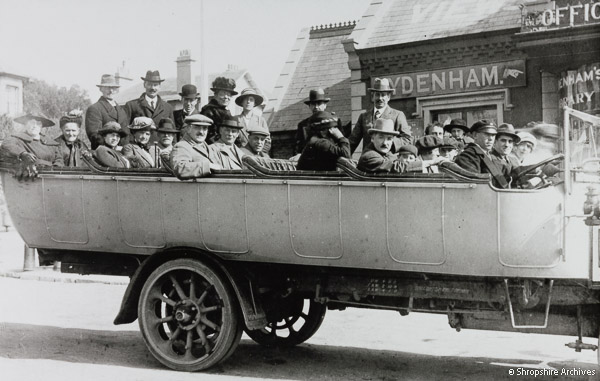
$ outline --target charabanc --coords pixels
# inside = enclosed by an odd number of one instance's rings
[[[577,336],[569,345],[577,350],[597,347],[583,342],[582,337],[598,338],[600,318],[599,206],[597,185],[600,181],[598,118],[579,115],[578,126],[564,131],[561,152],[537,164],[560,163],[563,170],[560,180],[548,181],[533,168],[520,176],[539,176],[534,189],[495,189],[488,175],[470,173],[451,163],[442,164],[439,173],[369,174],[357,170],[349,160],[340,159],[337,172],[297,171],[293,162],[246,156],[244,170],[216,171],[209,177],[181,181],[170,172],[167,164],[162,169],[121,169],[101,167],[89,160],[87,168],[39,168],[35,181],[18,181],[13,175],[20,163],[0,162],[0,173],[12,221],[26,244],[59,257],[65,273],[128,275],[131,279],[114,324],[138,322],[149,351],[163,364],[175,370],[192,371],[206,369],[225,360],[236,349],[243,331],[259,344],[271,346],[295,346],[309,339],[319,328],[327,309],[366,308],[397,310],[401,316],[414,312],[446,314],[452,328],[546,333]]]

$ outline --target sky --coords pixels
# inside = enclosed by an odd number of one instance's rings
[[[96,86],[104,72],[113,74],[124,60],[132,78],[139,79],[148,69],[159,70],[163,77],[176,77],[176,59],[182,49],[190,49],[195,60],[194,75],[199,75],[201,19],[201,0],[0,0],[0,69],[40,79],[61,86],[78,85],[87,91],[92,101],[101,95]],[[259,86],[267,91],[271,91],[300,30],[312,26],[360,19],[372,0],[204,0],[205,61],[208,73],[225,71],[229,63],[248,69]]]

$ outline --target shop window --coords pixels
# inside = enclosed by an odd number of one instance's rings
[[[470,126],[479,120],[484,119],[498,123],[498,111],[495,105],[491,107],[482,106],[484,107],[479,107],[442,110],[431,110],[431,122],[439,122],[443,124],[449,123],[451,119],[455,119],[457,118],[465,120],[468,126]]]

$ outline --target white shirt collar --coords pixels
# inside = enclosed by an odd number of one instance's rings
[[[151,105],[152,103],[150,102],[154,101],[154,104],[156,108],[157,104],[158,97],[152,98],[151,98],[146,95],[145,94],[145,99],[148,104]]]
[[[373,117],[378,110],[379,112],[380,117],[383,113],[384,113],[388,106],[386,105],[385,107],[380,109],[374,108],[373,115]]]

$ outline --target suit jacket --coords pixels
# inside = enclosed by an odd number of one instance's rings
[[[39,140],[33,140],[31,136],[24,132],[17,132],[3,141],[2,145],[0,145],[0,158],[11,160],[18,160],[20,155],[25,152],[28,152],[36,156],[36,165],[55,166],[64,166],[63,158],[58,149],[58,142],[51,140],[47,140],[43,137]]]
[[[123,147],[122,151],[122,155],[126,157],[130,161],[132,168],[154,168],[158,167],[154,158],[149,151],[147,151],[136,143],[129,143]]]
[[[230,170],[228,169],[235,170],[244,168],[242,158],[244,154],[235,144],[230,146],[219,142],[209,145],[209,150],[214,157],[210,159],[212,163],[219,164],[223,169]]]
[[[118,105],[114,108],[104,97],[100,97],[100,99],[95,103],[87,108],[85,118],[85,127],[86,133],[90,141],[92,149],[96,149],[99,145],[104,145],[103,138],[96,133],[106,123],[110,121],[114,121],[120,124],[123,131],[129,133],[129,118],[125,109]],[[128,143],[128,137],[126,137],[121,139],[119,144],[124,145]]]
[[[270,158],[270,156],[266,153],[263,151],[256,153],[251,149],[249,145],[245,146],[247,147],[243,147],[239,149],[247,156],[253,156],[257,157]]]
[[[184,135],[183,139],[174,145],[169,158],[171,167],[176,175],[179,179],[187,179],[206,176],[210,175],[210,163],[216,159],[209,149],[209,147],[205,142],[197,143]]]
[[[156,105],[154,111],[146,101],[144,92],[139,98],[126,102],[125,109],[129,117],[129,124],[133,123],[134,118],[142,116],[152,118],[156,126],[158,126],[160,119],[167,118],[174,120],[173,109],[171,105],[166,102],[158,95]],[[156,130],[153,130],[150,140],[150,143],[157,141]]]
[[[492,175],[494,185],[503,188],[507,188],[508,186],[506,178],[503,172],[503,167],[498,165],[492,158],[491,156],[486,155],[485,151],[478,145],[474,143],[470,143],[465,148],[455,159],[455,163],[464,169],[471,172],[478,173],[488,173]]]
[[[400,132],[399,136],[394,138],[393,152],[397,152],[398,148],[403,145],[411,144],[412,140],[411,129],[403,112],[392,108],[388,105],[385,109],[380,118],[393,120],[394,124],[394,130]],[[368,146],[371,141],[370,135],[367,130],[373,128],[374,122],[374,109],[373,107],[360,115],[358,120],[353,129],[349,138],[351,148],[351,152],[354,152],[362,140],[364,147]]]
[[[225,107],[220,105],[214,97],[210,102],[203,106],[200,112],[202,114],[213,120],[213,124],[209,128],[206,140],[207,144],[212,144],[218,140],[218,132],[217,128],[225,118],[232,118],[231,112]]]
[[[96,161],[99,164],[106,167],[125,168],[130,168],[131,166],[128,160],[118,151],[105,145],[101,145],[93,153],[93,157]]]
[[[180,110],[176,110],[173,112],[174,118],[173,120],[175,124],[175,128],[178,130],[182,130],[183,126],[184,126],[184,122],[186,115],[183,109],[178,109]],[[199,110],[194,109],[191,115],[198,114],[200,114]]]
[[[357,168],[362,171],[372,173],[393,173],[416,172],[422,172],[423,168],[423,164],[421,160],[417,160],[409,163],[403,163],[398,160],[397,156],[389,152],[383,155],[377,151],[371,142],[363,151],[358,163]]]
[[[247,146],[248,142],[248,134],[247,130],[251,127],[258,127],[263,129],[267,131],[269,130],[266,120],[262,115],[257,115],[253,114],[248,120],[240,115],[235,116],[234,119],[238,121],[239,124],[243,126],[243,129],[241,129],[238,138],[235,143],[238,147],[242,148]],[[268,154],[271,148],[271,138],[267,137],[262,151]]]
[[[61,155],[63,160],[64,166],[71,167],[88,167],[83,161],[82,156],[82,150],[90,150],[85,143],[78,139],[72,143],[67,143],[62,135],[54,139],[58,144],[59,155]]]
[[[337,159],[341,157],[350,158],[350,148],[348,139],[344,137],[337,139],[333,137],[327,138],[312,136],[303,151],[299,159],[297,166],[297,170],[336,171]]]
[[[307,143],[312,135],[310,129],[310,124],[312,116],[301,121],[298,125],[296,133],[295,154],[300,154],[304,149]],[[338,117],[338,129],[344,133],[344,128],[342,125],[342,121]],[[331,112],[332,115],[335,115],[335,112]]]

